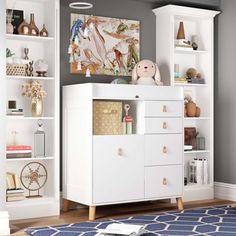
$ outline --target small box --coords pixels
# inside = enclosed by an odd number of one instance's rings
[[[93,104],[93,134],[96,135],[118,135],[122,134],[122,102],[104,101],[94,101]]]

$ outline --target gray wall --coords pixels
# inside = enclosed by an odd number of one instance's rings
[[[91,12],[93,15],[104,16],[108,16],[120,18],[137,20],[141,21],[141,58],[148,58],[155,61],[155,16],[152,12],[152,5],[149,3],[137,2],[129,0],[94,0],[94,7]],[[61,0],[61,28],[61,42],[60,46],[61,52],[61,69],[60,73],[62,85],[69,84],[89,82],[103,82],[109,83],[115,78],[111,76],[93,76],[90,78],[86,78],[80,75],[71,75],[69,71],[68,56],[67,52],[69,43],[70,23],[70,13],[72,12],[77,13],[78,11],[70,9],[68,5],[70,1],[65,0]],[[82,11],[79,13],[83,13]]]
[[[218,33],[218,61],[216,65],[218,77],[218,79],[215,84],[215,181],[236,184],[236,142],[235,138],[236,130],[236,81],[235,77],[236,59],[236,32],[235,28],[236,16],[236,0],[221,0],[221,7],[222,13],[219,17],[218,24],[219,28]]]

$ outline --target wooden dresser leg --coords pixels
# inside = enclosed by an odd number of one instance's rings
[[[63,199],[63,206],[62,211],[64,212],[68,212],[70,207],[70,201],[66,199]]]
[[[178,198],[176,198],[176,200],[177,206],[179,210],[183,210],[184,208],[183,204],[182,197]]]
[[[89,206],[89,220],[91,221],[95,220],[96,214],[96,206]]]

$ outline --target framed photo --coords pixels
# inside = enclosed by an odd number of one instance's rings
[[[71,31],[69,51],[70,57],[70,72],[73,74],[85,74],[88,69],[90,70],[91,74],[100,75],[130,76],[133,68],[140,58],[140,21],[105,17],[77,14],[71,13]]]
[[[19,10],[7,9],[6,12],[7,10],[6,14],[9,15],[7,14],[12,14],[12,24],[14,29],[13,34],[18,34],[18,31],[17,30],[19,25],[23,22],[24,16],[24,12],[23,10]]]

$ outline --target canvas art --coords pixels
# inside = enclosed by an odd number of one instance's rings
[[[139,21],[121,19],[88,15],[76,14],[71,14],[71,32],[69,49],[68,53],[70,54],[70,71],[74,74],[85,74],[88,69],[91,74],[102,75],[130,76],[135,64],[139,61],[140,53],[140,25]]]

